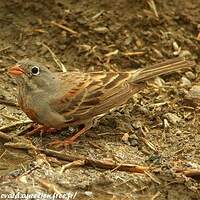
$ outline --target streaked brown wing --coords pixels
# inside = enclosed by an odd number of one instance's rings
[[[137,92],[139,86],[135,87],[127,82],[131,77],[130,73],[99,72],[87,73],[89,74],[76,72],[67,74],[63,77],[63,87],[67,88],[64,95],[55,101],[60,103],[56,108],[57,112],[64,115],[69,122],[74,120],[78,120],[89,119],[97,115],[102,114],[108,111],[112,108],[121,105],[127,101],[133,93]]]
[[[64,116],[69,123],[75,121],[81,121],[90,119],[97,115],[103,114],[111,109],[124,103],[136,92],[144,86],[143,82],[156,76],[176,71],[180,69],[196,66],[194,62],[188,61],[183,58],[174,58],[161,63],[135,71],[129,72],[113,73],[115,72],[95,72],[91,73],[71,72],[65,74],[61,74],[60,77],[62,83],[59,89],[60,97],[56,97],[52,103],[53,109]]]

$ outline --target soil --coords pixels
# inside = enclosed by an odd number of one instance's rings
[[[50,0],[46,1],[32,0],[0,0],[0,124],[0,128],[6,135],[18,137],[23,144],[32,144],[38,148],[54,148],[48,146],[49,142],[58,139],[63,139],[69,136],[70,130],[61,133],[37,135],[30,137],[25,135],[17,136],[20,132],[30,126],[28,119],[17,105],[16,98],[17,92],[16,83],[7,73],[7,67],[26,57],[46,64],[53,71],[61,71],[50,51],[52,51],[68,70],[92,71],[105,70],[125,71],[141,68],[177,56],[185,56],[197,62],[197,68],[181,73],[176,73],[151,80],[147,83],[146,88],[137,94],[124,106],[107,114],[98,121],[93,128],[80,138],[77,143],[69,147],[58,149],[67,154],[101,160],[106,162],[113,161],[122,164],[131,164],[140,166],[153,167],[154,171],[148,170],[141,173],[133,173],[116,169],[108,170],[93,166],[69,166],[61,172],[62,166],[70,163],[18,145],[10,146],[1,138],[0,155],[0,194],[7,193],[43,193],[47,194],[58,193],[65,193],[69,196],[63,199],[128,199],[191,200],[200,199],[200,190],[199,173],[189,177],[184,173],[177,173],[178,169],[200,169],[200,148],[198,100],[188,99],[188,93],[194,85],[198,85],[198,61],[200,54],[199,38],[200,10],[200,2],[195,0],[178,0],[166,1],[158,0],[154,1],[156,9],[152,8],[151,0],[109,0],[79,0]]]

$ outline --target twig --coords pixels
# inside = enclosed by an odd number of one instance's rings
[[[66,169],[66,167],[69,167],[75,164],[77,165],[75,166],[84,166],[84,165],[88,166],[97,167],[103,169],[110,169],[110,170],[114,169],[119,171],[123,171],[135,173],[143,173],[148,170],[152,170],[151,169],[150,167],[141,166],[133,164],[120,164],[109,161],[93,159],[87,157],[79,156],[75,156],[60,152],[49,149],[43,149],[35,147],[32,143],[18,142],[14,143],[8,142],[9,143],[5,143],[4,146],[17,149],[30,150],[34,150],[37,152],[43,153],[47,156],[58,158],[58,159],[67,161],[71,162],[73,162],[68,165],[63,169],[62,168],[61,172]]]
[[[18,61],[14,56],[10,55],[9,57],[6,57],[15,61],[15,62],[19,62]]]
[[[74,161],[65,165],[63,165],[60,171],[61,174],[67,169],[74,167],[84,166],[85,165],[85,161],[83,160],[78,160]]]
[[[104,55],[106,57],[110,57],[114,55],[116,55],[120,52],[119,51],[118,49],[114,50],[116,51],[110,52]]]
[[[92,19],[92,20],[96,20],[97,18],[103,14],[104,10],[101,11],[93,16]]]
[[[97,149],[101,149],[99,150],[104,151],[104,150],[100,145],[93,143],[95,142],[88,141],[88,144]]]
[[[194,177],[198,178],[197,177],[199,178],[200,176],[200,169],[176,169],[175,172],[178,173],[182,173],[187,177],[196,178]]]
[[[199,41],[200,41],[200,32],[199,32],[196,39]]]
[[[18,121],[18,119],[12,116],[2,113],[1,112],[1,116],[2,116],[10,120],[13,120]]]
[[[43,46],[48,49],[48,50],[51,54],[53,59],[58,66],[62,71],[63,72],[67,72],[67,71],[64,65],[58,58],[55,54],[50,48],[50,46],[49,48],[46,44],[42,43]]]
[[[34,126],[33,124],[28,124],[27,126],[18,132],[14,134],[15,137],[25,135],[23,134],[27,134],[27,136],[29,136],[28,133],[32,131],[29,130],[33,130],[31,129],[35,127]]]
[[[34,32],[44,33],[47,33],[47,31],[43,29],[36,28],[36,29],[31,30]]]
[[[12,124],[7,125],[0,127],[0,131],[6,131],[10,129],[19,125],[23,125],[32,123],[32,122],[29,118],[28,120],[20,121],[17,122]]]
[[[11,106],[19,107],[20,106],[16,103],[9,100],[1,99],[0,100],[0,104],[3,104]]]
[[[162,183],[158,180],[156,179],[158,178],[156,178],[150,173],[146,171],[145,174],[150,177],[151,180],[156,183],[160,185]]]
[[[127,56],[140,56],[141,54],[141,56],[145,54],[145,52],[143,51],[137,51],[133,52],[122,52],[122,55]]]
[[[120,164],[108,161],[99,160],[81,156],[74,156],[63,153],[56,151],[48,149],[37,149],[41,152],[49,156],[55,157],[62,160],[74,162],[72,161],[83,160],[86,166],[91,166],[100,168],[104,169],[108,169],[112,170],[112,169],[116,168],[116,170],[129,172],[136,173],[143,173],[146,171],[152,169],[149,167],[141,166],[133,164]]]
[[[102,133],[99,133],[98,136],[102,136],[111,135],[123,135],[125,133],[120,132],[116,133],[106,132]]]
[[[145,166],[141,166],[133,164],[123,164],[115,163],[111,161],[107,161],[88,158],[89,157],[79,156],[75,156],[60,152],[49,149],[43,149],[35,147],[34,145],[30,143],[17,142],[15,143],[7,143],[3,145],[18,149],[34,150],[37,152],[43,153],[47,156],[55,157],[55,158],[66,161],[73,162],[73,164],[67,165],[66,166],[68,167],[74,165],[75,162],[77,167],[78,166],[85,166],[83,165],[88,166],[97,167],[102,169],[123,171],[135,173],[142,173],[146,174],[155,182],[159,184],[160,184],[160,182],[150,175],[147,171],[154,171],[152,170],[156,168]],[[175,173],[182,173],[186,176],[188,177],[195,178],[200,177],[200,169],[182,169],[178,168],[180,169],[175,169]],[[5,136],[5,140],[10,140],[14,138],[12,137],[6,136],[0,132],[0,137],[4,138]]]
[[[0,49],[0,52],[6,50],[10,48],[10,46],[6,46],[8,47],[3,47],[5,48]]]
[[[8,135],[0,131],[0,139],[1,139],[6,142],[11,141],[13,138],[13,136]]]
[[[9,147],[15,149],[32,150],[37,150],[37,148],[30,142],[25,143],[27,142],[20,142],[19,139],[15,138],[15,139],[19,140],[16,142],[8,142],[4,144],[5,147]]]
[[[160,196],[161,193],[158,191],[158,193],[157,191],[155,195],[153,195],[153,198],[152,196],[151,200],[155,200],[158,196]]]
[[[155,146],[150,142],[144,138],[142,136],[141,139],[143,142],[145,144],[153,151],[157,153],[159,151],[155,148],[157,147],[153,147]]]
[[[12,143],[14,144],[18,143],[20,140],[19,138],[14,136],[15,135],[9,135],[4,133],[0,131],[0,140],[4,142],[7,142],[7,144],[11,143],[10,141],[14,142]]]
[[[154,1],[155,0],[149,0],[146,2],[150,5],[149,6],[152,10],[154,14],[158,19],[159,17],[157,10],[156,5]]]
[[[1,160],[6,153],[8,151],[5,149],[3,153],[0,155],[0,158]]]
[[[58,194],[63,194],[61,193],[63,192],[58,189],[59,188],[56,184],[52,183],[49,182],[49,180],[41,179],[41,176],[40,178],[36,177],[33,178],[37,181],[35,182],[37,182],[47,189],[49,193],[50,192]]]
[[[77,34],[79,33],[65,26],[54,21],[51,21],[51,25],[52,24],[66,31],[67,31],[72,34]]]
[[[113,172],[115,171],[118,170],[118,168],[122,165],[118,164],[118,166],[117,166],[113,169],[110,171]]]

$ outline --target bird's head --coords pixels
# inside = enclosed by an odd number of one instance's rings
[[[46,89],[52,87],[52,85],[56,78],[55,74],[53,73],[46,67],[40,63],[27,59],[25,59],[18,62],[13,66],[8,69],[8,73],[15,78],[16,81],[18,85],[25,87],[28,87],[26,88],[32,90],[37,89],[41,89],[39,90]]]

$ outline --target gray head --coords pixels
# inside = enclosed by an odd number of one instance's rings
[[[41,89],[53,89],[52,87],[54,82],[56,78],[55,74],[51,72],[48,68],[44,66],[40,63],[27,59],[25,59],[18,62],[18,63],[10,68],[9,67],[8,73],[13,76],[16,80],[17,84],[23,87],[28,87],[26,88],[30,90]]]

